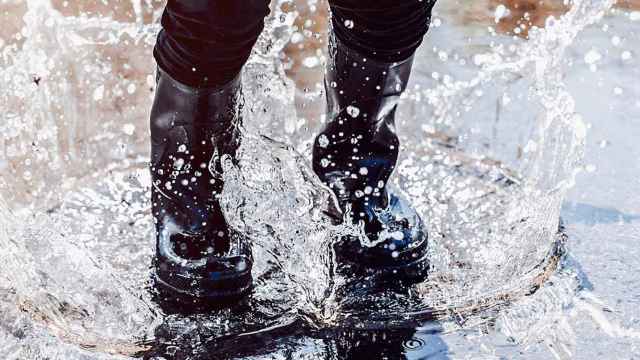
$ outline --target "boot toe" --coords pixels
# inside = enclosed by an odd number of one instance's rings
[[[158,251],[155,266],[154,280],[161,295],[167,300],[185,304],[199,303],[212,305],[225,303],[234,299],[241,298],[250,291],[252,280],[251,271],[253,262],[250,248],[234,249],[233,254],[210,254],[197,258],[184,258],[177,253],[170,239],[161,236],[158,243]]]
[[[367,272],[395,278],[400,280],[405,279],[421,280],[426,277],[428,269],[428,235],[421,217],[405,198],[396,193],[390,193],[387,208],[376,213],[377,220],[381,224],[382,230],[375,234],[368,234],[366,241],[353,237],[346,237],[337,242],[335,246],[337,256],[339,262],[353,268],[363,269]]]

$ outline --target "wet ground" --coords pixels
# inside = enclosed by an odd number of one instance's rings
[[[147,2],[113,2],[127,8],[54,2],[68,17],[56,17],[44,1],[4,1],[5,18],[14,18],[3,30],[4,123],[0,127],[2,133],[0,229],[4,268],[0,273],[0,352],[7,358],[229,358],[354,359],[363,358],[508,358],[547,359],[636,358],[640,352],[639,269],[640,173],[640,127],[639,12],[609,9],[602,20],[588,10],[603,3],[585,1],[573,20],[531,48],[520,38],[492,34],[486,27],[507,13],[462,2],[442,2],[436,9],[430,34],[419,53],[410,91],[404,101],[400,124],[405,147],[396,180],[428,219],[433,239],[434,278],[410,291],[367,293],[325,285],[344,280],[327,272],[322,244],[335,230],[314,213],[322,196],[307,178],[304,155],[321,114],[321,97],[310,79],[297,80],[298,88],[279,80],[283,72],[273,71],[273,58],[283,43],[262,43],[248,70],[255,125],[248,124],[250,134],[264,133],[293,145],[301,156],[269,140],[249,137],[244,168],[229,170],[229,212],[241,210],[244,230],[261,235],[267,223],[273,239],[259,244],[258,289],[251,300],[232,309],[201,316],[164,316],[148,295],[148,264],[153,243],[148,219],[146,160],[146,114],[153,84],[148,55],[156,28],[140,27],[155,17]],[[556,264],[548,254],[556,241],[557,215],[564,217],[567,251]],[[320,60],[288,52],[303,59],[288,74],[318,71]],[[274,254],[271,247],[290,242],[291,229],[309,236],[293,243],[287,256]],[[269,29],[280,39],[286,36],[294,17],[278,14],[282,24]],[[494,59],[500,45],[519,48],[513,58]],[[281,206],[251,208],[251,200],[263,197]],[[24,31],[14,17],[30,7]],[[96,8],[120,22],[91,18]],[[70,16],[88,10],[90,20]],[[57,131],[46,131],[50,123],[57,124]],[[519,65],[531,58],[536,66]],[[281,220],[296,217],[296,225]],[[502,236],[486,236],[489,229]]]

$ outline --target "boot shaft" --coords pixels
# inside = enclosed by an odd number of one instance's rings
[[[222,87],[210,88],[196,88],[185,85],[173,79],[167,74],[159,70],[156,94],[150,118],[151,142],[152,208],[159,232],[173,226],[181,232],[200,239],[189,244],[185,252],[198,254],[211,246],[217,252],[222,252],[229,248],[227,235],[219,236],[218,233],[226,233],[226,224],[218,200],[223,186],[221,158],[226,155],[234,159],[239,143],[239,132],[242,102],[240,76]]]
[[[150,124],[152,145],[151,159],[154,164],[162,157],[162,144],[173,141],[188,147],[195,147],[189,152],[194,153],[205,152],[212,146],[222,153],[234,153],[239,144],[238,130],[241,126],[241,114],[243,103],[240,74],[225,86],[210,88],[195,88],[178,82],[158,68],[156,96],[152,107]],[[200,141],[192,141],[189,136],[196,137],[198,132],[209,135],[204,144]]]
[[[226,156],[234,159],[240,140],[242,101],[240,75],[224,86],[213,88],[198,88],[185,85],[159,70],[156,94],[150,118],[151,138],[152,213],[154,217],[156,232],[155,280],[160,293],[166,293],[169,299],[179,299],[190,306],[201,301],[212,304],[241,296],[250,290],[252,259],[250,244],[246,238],[229,228],[219,202],[219,196],[223,188],[221,159]]]
[[[395,127],[395,111],[402,92],[406,89],[413,60],[412,56],[401,62],[387,63],[365,57],[349,48],[332,34],[330,38],[329,55],[325,79],[325,85],[327,97],[327,124],[316,140],[314,147],[313,167],[320,178],[332,188],[343,208],[349,203],[356,216],[363,212],[363,208],[385,208],[387,200],[384,188],[397,162],[399,147],[399,142]]]
[[[345,110],[352,116],[356,114],[361,115],[364,121],[373,124],[393,115],[401,94],[406,90],[413,62],[413,56],[399,62],[382,62],[374,59],[368,58],[349,48],[333,34],[329,37],[329,58],[326,69],[325,78],[325,87],[327,99],[327,117],[331,119],[337,118],[339,114]],[[357,106],[364,103],[368,106],[363,109]],[[349,109],[349,105],[354,107]]]
[[[359,268],[366,274],[403,280],[412,279],[423,280],[428,267],[426,258],[427,237],[422,220],[410,203],[387,185],[397,162],[399,150],[399,142],[395,126],[395,113],[401,94],[406,90],[413,61],[413,56],[399,62],[389,63],[367,58],[349,48],[333,35],[330,40],[329,57],[325,81],[327,97],[327,124],[316,139],[313,150],[313,166],[316,173],[334,192],[344,213],[350,213],[350,221],[362,226],[371,246],[363,246],[360,238],[346,236],[333,245],[338,261],[343,264],[350,264],[346,273],[352,273]]]

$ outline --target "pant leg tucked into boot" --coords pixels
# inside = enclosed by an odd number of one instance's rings
[[[264,18],[269,12],[269,0],[169,0],[162,17],[162,28],[153,52],[160,69],[151,119],[152,153],[152,208],[157,232],[156,285],[170,299],[218,304],[241,297],[250,290],[252,258],[248,240],[228,227],[218,200],[223,187],[220,159],[225,156],[233,158],[239,143],[241,92],[240,72],[263,28]]]

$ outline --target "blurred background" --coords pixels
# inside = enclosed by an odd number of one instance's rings
[[[322,111],[322,101],[316,97],[316,101],[309,101],[309,97],[305,93],[319,91],[322,85],[322,62],[326,44],[326,33],[328,17],[328,8],[326,0],[293,0],[282,5],[283,11],[295,14],[294,33],[283,54],[286,59],[287,74],[296,84],[296,102],[300,116],[309,119],[319,116]],[[568,10],[566,2],[561,0],[439,0],[433,17],[446,15],[447,19],[462,25],[492,27],[499,33],[510,34],[526,39],[531,26],[544,27],[546,19],[550,16],[558,17]],[[165,1],[160,0],[52,0],[53,7],[66,16],[104,17],[121,22],[136,24],[147,24],[159,21]],[[0,30],[0,48],[10,45],[18,46],[23,38],[21,31],[24,25],[23,20],[27,8],[25,0],[1,0],[0,5],[0,20],[3,24]],[[618,0],[614,7],[631,11],[640,11],[640,0]],[[141,75],[132,73],[127,76]]]
[[[435,353],[452,352],[462,358],[527,358],[582,358],[636,358],[640,352],[640,211],[640,28],[640,0],[620,0],[593,21],[582,22],[580,13],[568,25],[582,28],[575,34],[565,27],[568,44],[548,39],[541,44],[566,46],[562,54],[540,48],[542,55],[557,56],[557,72],[547,84],[535,65],[514,70],[496,71],[489,83],[469,84],[468,79],[481,79],[491,67],[517,64],[520,58],[534,64],[536,50],[526,46],[535,28],[543,28],[569,11],[568,0],[439,0],[434,10],[429,34],[418,54],[409,97],[402,106],[401,127],[404,144],[436,143],[461,149],[465,154],[518,167],[526,155],[544,151],[531,143],[531,128],[543,124],[540,108],[561,115],[556,123],[571,122],[575,111],[581,118],[564,129],[586,134],[583,144],[566,145],[571,137],[557,137],[552,161],[540,160],[550,171],[532,175],[541,179],[543,190],[553,189],[558,179],[567,181],[568,196],[560,195],[561,209],[537,208],[542,217],[558,209],[565,221],[571,254],[568,267],[580,281],[560,284],[531,303],[519,304],[501,318],[497,336],[485,329],[446,333],[435,343],[429,328],[420,335]],[[26,280],[14,286],[22,271],[0,271],[0,353],[7,348],[20,360],[27,354],[55,354],[59,358],[89,358],[80,350],[66,357],[67,344],[83,344],[86,327],[105,337],[129,340],[156,320],[155,314],[143,319],[149,308],[136,305],[145,279],[153,239],[149,236],[145,177],[148,146],[148,112],[155,85],[152,49],[164,0],[0,0],[0,246],[0,261],[15,261],[8,269],[21,269],[23,264],[33,265],[38,283]],[[323,72],[326,45],[327,3],[322,0],[273,1],[273,12],[278,16],[268,28],[278,40],[262,39],[248,68],[255,89],[246,89],[256,105],[255,115],[267,133],[271,123],[296,150],[308,156],[309,139],[324,117]],[[72,260],[83,257],[74,253],[43,270],[30,262],[40,243],[56,245],[52,240],[26,236],[13,254],[12,230],[23,225],[14,218],[32,220],[54,214],[64,205],[68,223],[87,218],[109,230],[111,238],[120,239],[123,232],[146,243],[121,249],[96,235],[102,228],[67,234],[81,245],[61,245],[61,252],[81,248],[103,260],[104,248],[117,254],[104,260],[135,289],[101,308],[103,294],[79,281],[61,299],[78,299],[78,309],[100,310],[85,319],[83,311],[67,312],[35,296],[41,288],[54,293],[51,279],[62,269],[79,269]],[[535,99],[538,90],[553,90],[556,83],[572,96],[557,110],[552,99]],[[105,186],[96,179],[113,171],[121,182]],[[425,209],[446,201],[429,199],[423,203]],[[491,60],[489,55],[506,54],[503,62]],[[47,323],[49,332],[41,331],[33,324]],[[15,292],[33,302],[14,301]],[[50,223],[43,221],[32,228],[39,231]],[[521,54],[508,53],[509,48],[528,50]],[[606,1],[583,0],[580,4],[598,4]],[[105,198],[109,200],[93,209],[90,205]],[[118,213],[118,219],[104,219],[105,214]],[[119,300],[130,307],[121,313]],[[410,156],[433,159],[419,152]],[[114,192],[101,197],[102,188]],[[273,65],[276,56],[283,68]],[[5,276],[11,286],[3,289]],[[561,162],[567,153],[572,161]],[[130,166],[124,173],[117,166]],[[122,354],[136,351],[125,347]],[[517,237],[514,247],[523,244]],[[114,351],[110,342],[104,348]]]

